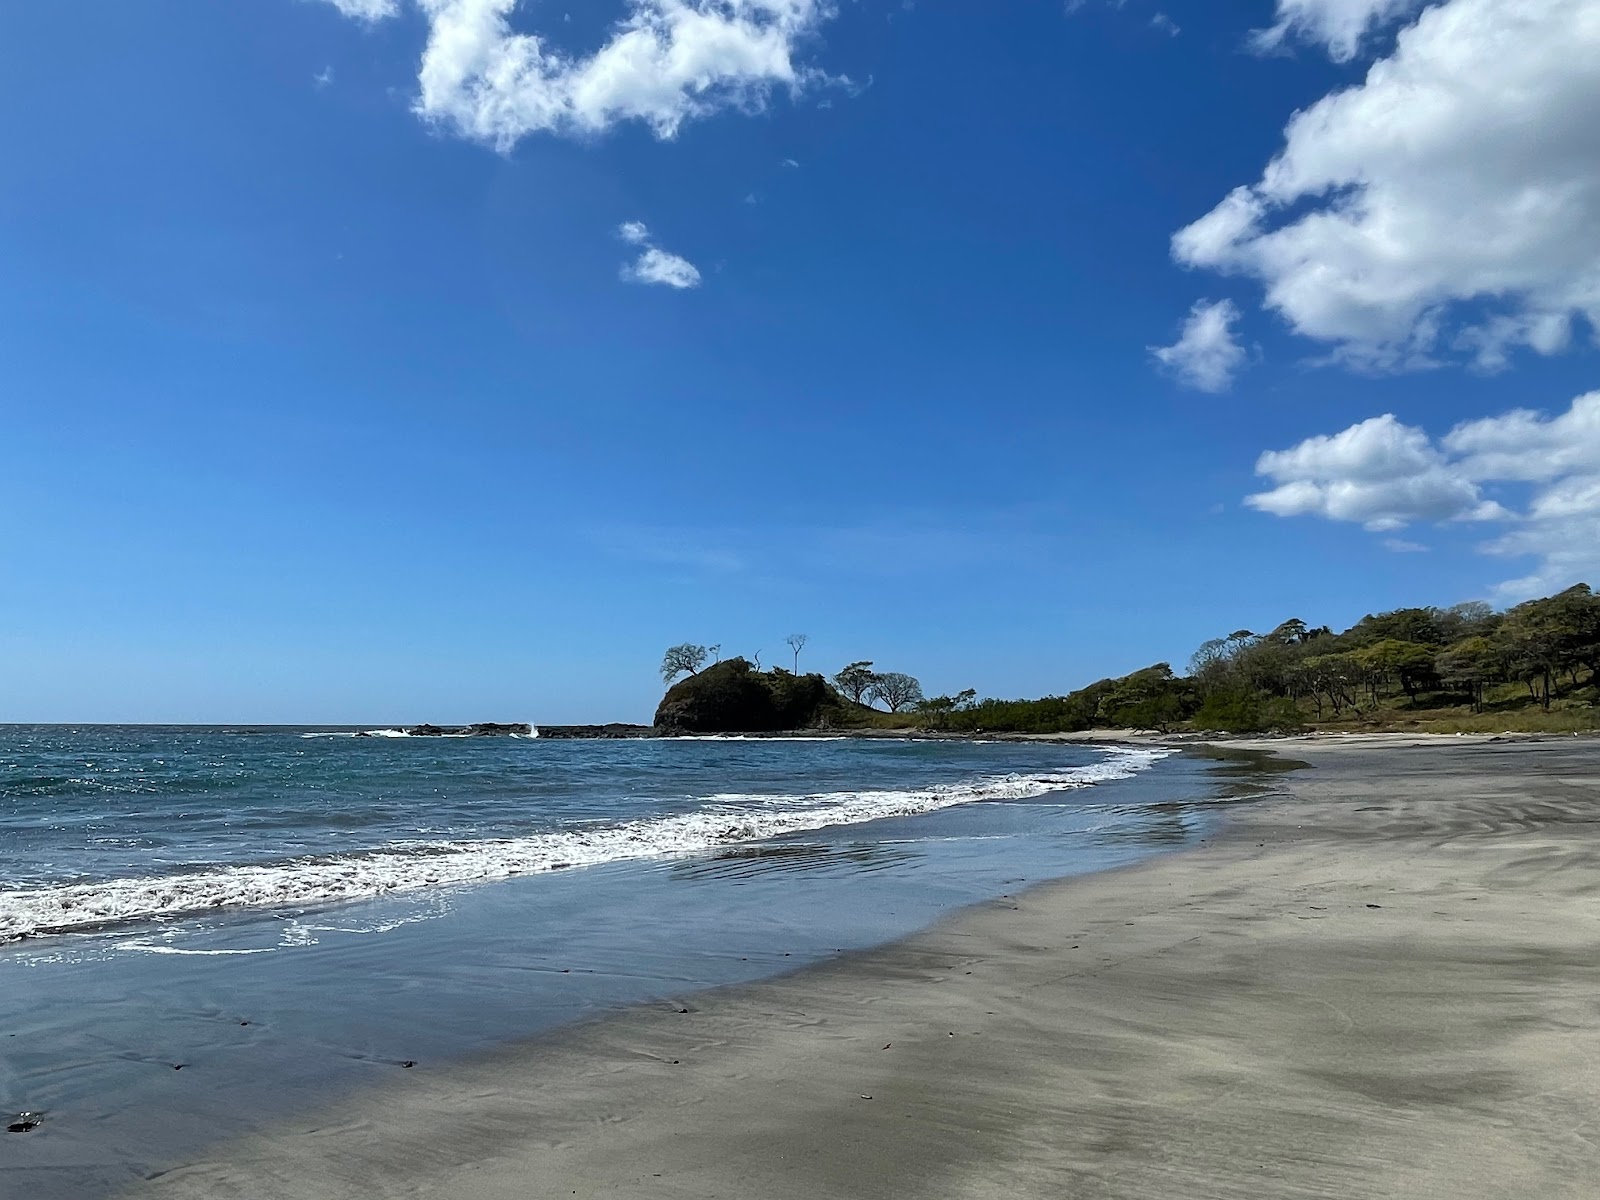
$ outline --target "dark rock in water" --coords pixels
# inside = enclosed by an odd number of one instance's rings
[[[612,723],[604,725],[557,726],[538,726],[538,734],[541,739],[618,739],[655,737],[658,732],[654,727],[621,723]]]
[[[30,1112],[20,1112],[6,1125],[7,1133],[27,1133],[39,1127],[43,1120],[38,1114]]]
[[[529,736],[533,731],[533,727],[526,723],[513,723],[507,724],[486,722],[463,726],[447,727],[425,724],[405,729],[406,733],[411,736],[468,736],[479,737],[502,736]]]
[[[847,701],[819,674],[796,675],[778,668],[769,672],[756,671],[746,659],[734,658],[716,664],[672,686],[662,700],[655,717],[656,726],[664,734],[754,733],[806,729],[830,724],[846,715]]]

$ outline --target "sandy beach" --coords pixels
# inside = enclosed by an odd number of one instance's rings
[[[388,1084],[160,1174],[137,1193],[157,1197],[843,1197],[1590,1197],[1600,1173],[1600,741],[1400,738],[1377,742],[1278,741],[1272,749],[1309,767],[1272,777],[1273,795],[1238,805],[1226,830],[1199,848],[1130,869],[1051,884],[964,913],[908,940],[779,979],[627,1012],[463,1066],[407,1071]]]

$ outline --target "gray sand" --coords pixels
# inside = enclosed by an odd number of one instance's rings
[[[622,1015],[464,1067],[409,1072],[391,1084],[156,1178],[139,1194],[166,1197],[724,1197],[731,1198],[898,1197],[1595,1197],[1600,1178],[1600,743],[1451,742],[1279,746],[1314,768],[1277,779],[1288,795],[1237,809],[1237,821],[1214,843],[1130,870],[1069,881],[973,910],[900,944],[773,981]]]

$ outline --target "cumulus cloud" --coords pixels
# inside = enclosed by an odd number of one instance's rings
[[[1363,82],[1325,97],[1289,120],[1284,147],[1254,184],[1238,188],[1173,239],[1173,255],[1182,264],[1252,277],[1265,287],[1266,301],[1298,333],[1331,346],[1334,357],[1362,367],[1392,369],[1433,364],[1456,351],[1488,369],[1501,367],[1518,346],[1549,354],[1567,347],[1577,329],[1600,325],[1600,103],[1600,7],[1591,0],[1448,0],[1428,9],[1398,35],[1393,53],[1373,65]],[[1335,50],[1401,6],[1308,0],[1278,5],[1283,30],[1320,30]]]
[[[651,246],[644,250],[636,262],[623,268],[622,277],[625,281],[666,286],[681,290],[697,287],[702,279],[698,269],[683,257]]]
[[[1415,522],[1505,522],[1508,531],[1480,547],[1488,554],[1538,559],[1531,574],[1500,584],[1500,592],[1511,599],[1552,591],[1600,574],[1600,395],[1599,391],[1577,397],[1566,411],[1554,415],[1521,409],[1460,424],[1438,440],[1388,414],[1361,422],[1337,434],[1312,437],[1287,450],[1266,452],[1258,460],[1257,471],[1276,486],[1246,498],[1247,505],[1281,517],[1309,516],[1360,523],[1372,531],[1393,532]],[[1518,512],[1485,495],[1485,488],[1517,489],[1522,498]],[[1389,539],[1390,550],[1408,550],[1416,544]]]
[[[543,132],[573,135],[599,134],[624,121],[643,121],[659,138],[672,138],[685,122],[723,109],[760,110],[775,87],[797,92],[827,77],[799,61],[800,48],[834,12],[830,0],[633,0],[603,46],[586,56],[568,54],[540,35],[513,31],[509,18],[518,0],[417,0],[430,25],[421,64],[416,111],[423,117],[467,137],[506,150],[527,135]]]
[[[1249,506],[1280,516],[1318,515],[1333,520],[1358,522],[1373,531],[1393,531],[1415,521],[1490,519],[1505,515],[1498,505],[1483,500],[1478,486],[1434,447],[1424,430],[1401,424],[1391,413],[1359,423],[1335,435],[1313,437],[1287,450],[1265,452],[1258,461],[1257,472],[1277,483],[1271,490],[1247,497]]]
[[[1214,393],[1226,390],[1245,361],[1246,353],[1234,338],[1232,326],[1239,316],[1238,307],[1228,300],[1214,302],[1201,300],[1192,307],[1178,341],[1170,346],[1149,348],[1152,356],[1187,386]]]
[[[347,17],[373,22],[397,16],[399,11],[399,0],[325,0]]]
[[[1476,478],[1540,482],[1600,472],[1600,391],[1576,398],[1567,411],[1554,417],[1521,408],[1500,416],[1460,424],[1442,440],[1447,450],[1461,459],[1464,469]]]
[[[625,242],[642,248],[639,256],[632,264],[625,264],[621,270],[621,278],[627,282],[662,285],[681,290],[697,287],[701,281],[700,271],[685,258],[655,246],[648,227],[640,221],[627,221],[618,226],[617,234]]]
[[[1335,61],[1346,62],[1355,57],[1369,33],[1420,7],[1423,0],[1277,0],[1274,25],[1253,33],[1251,45],[1263,52],[1276,51],[1292,38],[1321,44]]]

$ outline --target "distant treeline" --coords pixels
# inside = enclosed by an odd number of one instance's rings
[[[976,699],[972,693],[920,701],[914,711],[926,727],[955,731],[1070,732],[1099,727],[1171,730],[1182,727],[1233,732],[1290,731],[1314,722],[1375,722],[1428,708],[1460,708],[1473,713],[1533,708],[1548,713],[1553,705],[1595,707],[1600,676],[1600,598],[1584,584],[1500,613],[1481,603],[1403,609],[1367,616],[1342,633],[1291,618],[1262,634],[1243,629],[1204,643],[1191,658],[1187,675],[1178,675],[1164,662],[1119,678],[1102,680],[1066,695],[1033,700]]]
[[[720,647],[683,643],[667,650],[660,672],[669,686],[682,674],[699,683],[670,691],[657,725],[732,729],[777,727],[753,722],[783,719],[845,727],[870,726],[956,732],[1059,733],[1101,728],[1247,732],[1292,731],[1316,724],[1369,727],[1493,721],[1503,728],[1591,728],[1600,722],[1600,600],[1585,583],[1565,591],[1500,612],[1483,603],[1399,609],[1365,617],[1343,633],[1293,617],[1262,634],[1243,629],[1203,643],[1181,676],[1164,662],[1063,695],[1034,700],[979,699],[975,690],[927,698],[914,675],[876,670],[873,661],[851,662],[830,677],[798,674],[800,654],[809,639],[798,633],[783,639],[793,656],[794,671],[734,659],[720,662]]]

